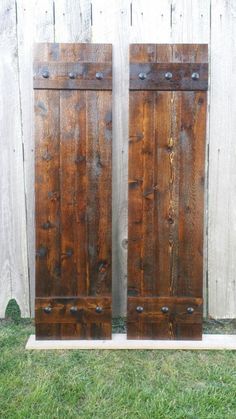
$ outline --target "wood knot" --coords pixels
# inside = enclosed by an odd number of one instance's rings
[[[75,160],[75,163],[78,164],[85,161],[86,160],[85,156],[77,156]]]
[[[100,261],[99,264],[98,271],[101,273],[105,273],[107,271],[108,265],[107,261]]]
[[[60,195],[58,191],[51,191],[49,192],[48,193],[48,197],[51,201],[55,201],[59,200],[60,196]]]
[[[52,155],[47,151],[45,151],[42,155],[42,159],[46,161],[48,161],[52,160]]]
[[[47,230],[54,227],[54,225],[49,221],[48,221],[44,223],[43,222],[42,227],[43,229]]]

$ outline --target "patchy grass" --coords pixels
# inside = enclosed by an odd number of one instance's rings
[[[188,418],[201,419],[236,419],[236,353],[232,352],[150,351],[32,351],[25,351],[24,347],[29,334],[35,330],[30,320],[8,320],[0,323],[0,418],[26,419],[37,418],[49,419],[58,418],[73,418],[117,419],[121,418],[182,419]],[[122,326],[121,320],[117,320],[118,328]]]

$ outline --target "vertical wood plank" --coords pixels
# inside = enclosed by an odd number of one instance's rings
[[[158,0],[160,1],[152,0],[147,1],[145,0],[131,0],[131,11],[132,15],[131,17],[130,40],[131,43],[167,43],[171,41],[171,0]]]
[[[86,276],[87,268],[87,245],[86,222],[86,196],[87,192],[86,177],[86,92],[82,91],[61,91],[60,96],[60,140],[61,166],[60,185],[61,207],[61,280],[62,285],[61,294],[66,295],[88,295]]]
[[[56,0],[55,3],[55,38],[56,42],[91,42],[91,5],[89,0]]]
[[[128,64],[128,51],[129,37],[130,15],[130,3],[125,0],[92,0],[92,42],[108,42],[113,44],[113,94],[112,98],[113,104],[112,112],[113,116],[113,155],[112,166],[113,188],[113,259],[112,267],[113,289],[113,316],[125,315],[127,300],[126,298],[127,288],[127,182],[128,160],[128,79],[129,75]]]
[[[76,218],[78,197],[78,181],[81,182],[77,177],[77,153],[78,143],[83,140],[80,136],[79,116],[77,109],[83,104],[77,101],[77,91],[64,91],[60,92],[60,157],[60,212],[61,234],[61,282],[60,295],[66,296],[71,295],[77,295],[77,282],[78,284],[77,269],[78,249],[80,245],[78,239],[78,232]],[[82,131],[84,127],[84,123],[82,121]],[[84,242],[82,241],[82,247]]]
[[[157,163],[155,167],[155,182],[156,188],[155,197],[155,215],[154,234],[153,238],[156,242],[155,255],[157,290],[159,295],[176,295],[176,291],[178,284],[178,254],[179,246],[178,242],[179,210],[179,147],[180,109],[177,92],[157,92],[156,109],[156,149],[155,151]]]
[[[172,14],[171,18],[172,30],[172,43],[208,43],[210,34],[210,0],[172,0]]]
[[[41,297],[53,295],[57,295],[60,289],[61,267],[60,255],[61,251],[60,240],[60,220],[61,216],[60,211],[60,181],[59,177],[60,165],[60,132],[59,128],[60,112],[60,95],[58,91],[41,90],[43,91],[35,91],[35,169],[36,173],[35,178],[35,214],[37,222],[36,229],[36,270],[37,274],[36,289],[36,293],[37,297]]]
[[[86,162],[87,184],[87,255],[89,295],[94,296],[111,292],[111,206],[110,202],[111,194],[111,161],[112,157],[111,150],[111,113],[111,92],[95,92],[89,91],[86,98],[87,114]]]
[[[235,280],[236,272],[235,256],[236,252],[236,209],[235,205],[236,195],[236,187],[235,164],[236,159],[235,142],[236,122],[235,117],[236,101],[234,90],[236,83],[235,65],[236,47],[236,9],[234,1],[213,0],[211,10],[211,89],[210,98],[211,102],[210,123],[209,166],[209,188],[208,249],[209,315],[215,318],[234,318],[236,314],[236,284]]]
[[[143,233],[143,161],[142,157],[143,139],[144,135],[143,130],[143,108],[142,104],[144,99],[144,93],[140,91],[141,92],[134,92],[130,97],[129,105],[130,109],[129,152],[129,157],[128,182],[129,192],[128,213],[133,215],[128,219],[128,235],[129,239],[128,264],[128,276],[129,280],[128,287],[128,295],[140,295],[142,290],[142,255]],[[130,263],[130,255],[132,255],[132,263]]]
[[[205,92],[178,92],[178,104],[181,109],[179,133],[178,132],[179,152],[179,234],[178,241],[179,245],[178,258],[178,280],[176,286],[176,294],[183,295],[194,297],[202,297],[203,257],[203,227],[204,205],[204,172],[205,150],[206,123],[205,119],[207,103],[207,97]]]
[[[0,214],[0,235],[1,239],[0,258],[0,317],[4,317],[6,306],[10,298],[15,298],[20,307],[22,316],[29,316],[29,295],[28,272],[26,228],[26,215],[23,158],[21,117],[19,81],[18,66],[19,68],[17,42],[16,9],[14,0],[4,0],[0,2],[0,51],[1,55],[0,70],[0,88],[1,92],[0,99],[0,112],[1,116],[0,133],[0,195],[1,199]]]
[[[30,315],[34,316],[35,278],[35,227],[34,184],[34,120],[33,111],[34,107],[33,102],[33,42],[49,42],[54,40],[54,33],[53,0],[34,0],[30,1],[24,0],[17,0],[17,17],[18,23],[17,27],[18,41],[19,73],[21,110],[21,118],[24,153],[24,179],[26,195],[27,217],[27,244],[29,272],[30,306],[31,306]]]

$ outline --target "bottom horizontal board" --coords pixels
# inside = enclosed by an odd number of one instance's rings
[[[119,350],[123,349],[148,350],[236,350],[236,335],[225,335],[207,334],[203,335],[203,339],[201,341],[173,340],[127,340],[127,334],[112,334],[112,340],[60,340],[36,340],[35,335],[31,335],[28,340],[26,346],[26,350],[35,350],[74,349],[78,349],[82,350],[87,349],[100,349]]]

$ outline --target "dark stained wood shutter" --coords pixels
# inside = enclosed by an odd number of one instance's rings
[[[36,168],[35,178],[36,206],[36,309],[35,318],[37,339],[104,339],[111,338],[111,159],[112,145],[111,141],[112,105],[111,101],[112,77],[112,45],[96,44],[36,44],[34,65],[35,113]]]
[[[130,124],[129,157],[128,276],[128,317],[127,322],[128,338],[153,339],[202,339],[202,298],[203,252],[204,184],[204,171],[208,70],[207,45],[142,45],[135,44],[130,46]]]

